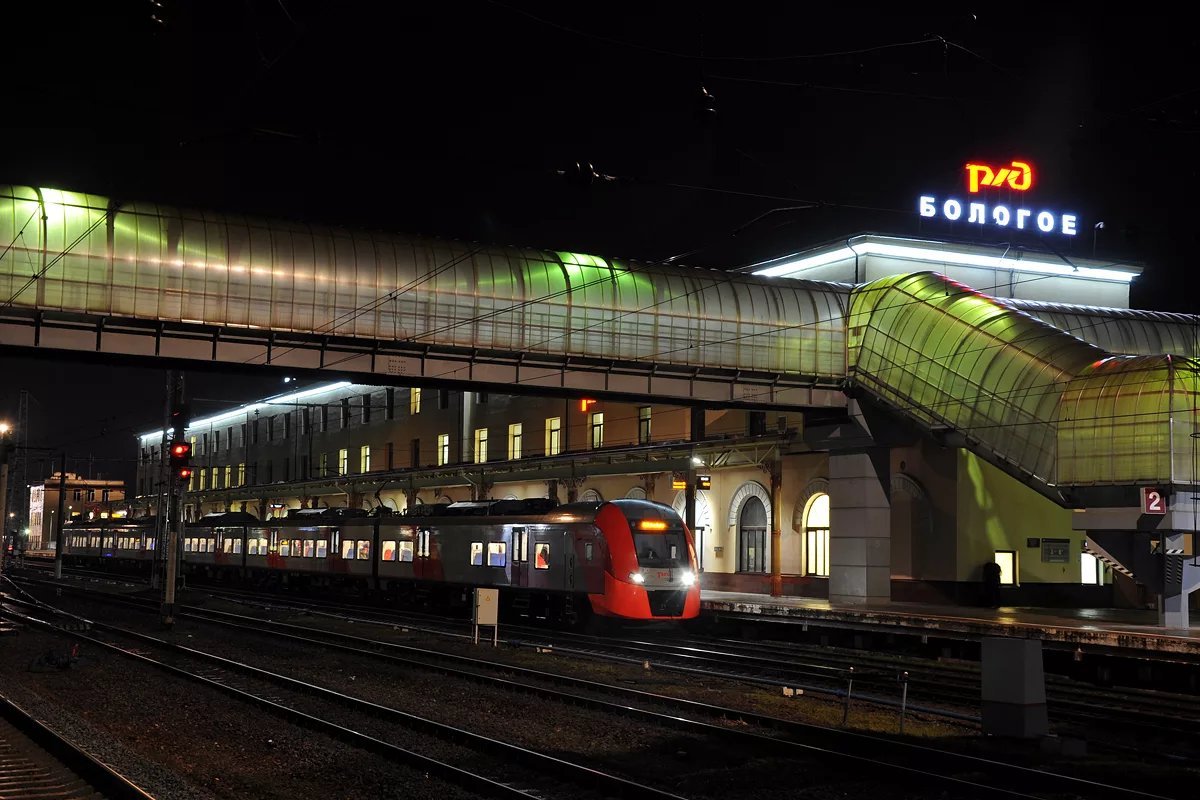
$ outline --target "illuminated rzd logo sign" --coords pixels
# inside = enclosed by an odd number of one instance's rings
[[[995,168],[984,164],[972,163],[965,164],[968,178],[968,191],[973,194],[979,192],[981,187],[1006,188],[1017,191],[1028,191],[1032,186],[1032,168],[1028,163],[1020,161],[1012,161],[1011,166]]]
[[[1013,208],[1008,204],[1000,203],[991,205],[973,200],[963,201],[953,197],[942,200],[932,195],[921,195],[917,209],[922,217],[943,219],[953,222],[961,221],[982,225],[987,224],[1024,230],[1036,229],[1042,233],[1058,233],[1069,236],[1077,235],[1077,215],[1046,210],[1035,211],[1027,208]],[[973,162],[965,165],[968,194],[977,196],[985,189],[1025,192],[1033,186],[1033,169],[1029,163],[1013,160],[1009,166],[999,167]]]

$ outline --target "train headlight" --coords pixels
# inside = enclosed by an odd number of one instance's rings
[[[644,584],[646,578],[639,572],[630,572],[628,577],[631,582],[637,584]]]
[[[683,586],[692,586],[695,582],[695,574],[689,570],[683,570],[680,575],[680,580]]]

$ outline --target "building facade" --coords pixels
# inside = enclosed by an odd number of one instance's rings
[[[557,497],[562,502],[637,497],[670,504],[686,517],[687,485],[695,487],[693,518],[705,588],[822,597],[829,593],[831,538],[837,534],[830,497],[831,456],[799,411],[698,410],[679,406],[492,394],[423,387],[381,387],[342,382],[264,399],[233,411],[193,421],[186,434],[192,444],[194,473],[184,499],[185,517],[196,520],[205,513],[246,510],[264,520],[301,507],[381,507],[400,512],[413,504],[491,498]],[[915,433],[886,450],[892,599],[972,603],[978,598],[984,562],[999,561],[1008,602],[1073,605],[1137,603],[1130,584],[1114,588],[1108,568],[1084,549],[1084,532],[1072,530],[1071,513],[963,449],[944,446]],[[136,514],[155,512],[162,483],[164,435],[161,431],[140,436]]]
[[[85,478],[69,471],[65,476],[56,472],[43,481],[30,486],[30,521],[26,545],[29,550],[49,549],[54,547],[58,523],[74,520],[104,519],[125,516],[127,512],[125,497],[126,489],[123,481]],[[65,493],[62,507],[64,520],[58,520],[60,491]]]

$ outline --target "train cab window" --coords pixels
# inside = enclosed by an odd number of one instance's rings
[[[358,540],[358,560],[369,560],[370,556],[371,544],[371,540]]]
[[[232,539],[231,541],[233,546],[232,551],[233,554],[242,554],[242,541],[239,537],[238,539]]]
[[[483,542],[470,542],[470,565],[475,566],[481,566],[483,563]]]
[[[488,566],[495,567],[505,567],[507,562],[507,545],[503,542],[488,542]]]
[[[278,553],[281,557],[286,557],[290,556],[290,544],[289,540],[284,539],[279,542]]]
[[[353,560],[355,557],[355,542],[352,540],[346,540],[342,546],[342,558],[348,560]]]
[[[403,562],[412,562],[414,554],[414,543],[411,541],[403,541],[403,540],[398,543],[398,561]]]
[[[589,562],[593,560],[594,550],[594,546],[592,542],[587,542],[584,547],[585,555],[585,559]]]
[[[311,539],[306,539],[303,543],[303,556],[306,558],[311,558],[315,557],[315,540]]]
[[[184,552],[191,552],[193,548],[193,538],[186,538],[184,541]]]
[[[381,548],[380,555],[381,561],[394,561],[396,557],[396,542],[393,540],[385,540],[381,542]]]
[[[232,553],[233,539],[229,538],[224,538],[222,545],[222,552],[227,553]]]
[[[327,555],[327,543],[325,539],[315,540],[316,558],[325,558]]]
[[[549,569],[550,561],[550,543],[535,543],[535,552],[534,563],[535,569],[544,570]]]

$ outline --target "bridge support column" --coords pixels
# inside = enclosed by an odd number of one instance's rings
[[[891,600],[890,483],[889,450],[881,446],[855,451],[831,452],[829,457],[830,533],[830,565],[829,596],[830,602],[852,604],[887,603]]]
[[[1187,630],[1190,625],[1188,601],[1189,595],[1200,587],[1200,567],[1191,538],[1196,535],[1190,531],[1166,536],[1165,543],[1163,593],[1159,599],[1159,624],[1166,628]]]

